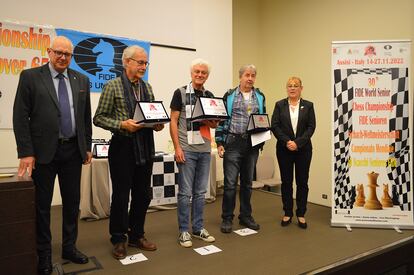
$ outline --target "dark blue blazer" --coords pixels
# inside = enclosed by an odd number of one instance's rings
[[[21,72],[13,109],[13,125],[17,146],[18,158],[30,156],[35,156],[36,162],[46,164],[52,161],[58,145],[60,116],[59,103],[48,64],[39,67],[28,69]],[[74,70],[68,69],[68,75],[72,90],[76,127],[76,134],[80,152],[84,161],[86,158],[86,152],[91,150],[92,127],[91,120],[90,91],[88,77]]]

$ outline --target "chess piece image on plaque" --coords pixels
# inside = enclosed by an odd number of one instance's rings
[[[357,184],[357,188],[356,189],[358,194],[357,195],[356,200],[354,204],[354,206],[359,207],[363,207],[365,203],[365,199],[364,190],[363,184]]]
[[[383,207],[393,207],[393,202],[389,194],[388,190],[388,184],[383,184],[383,195],[381,199],[381,203]]]
[[[378,186],[377,181],[379,174],[372,171],[373,172],[371,172],[367,174],[368,178],[368,184],[369,194],[368,198],[365,203],[364,207],[365,209],[374,210],[378,210],[382,209],[382,206],[377,197],[376,190]]]

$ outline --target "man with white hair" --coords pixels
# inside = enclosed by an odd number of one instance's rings
[[[110,81],[104,86],[93,121],[96,126],[103,128],[112,132],[111,144],[108,155],[113,193],[110,214],[110,227],[111,241],[113,245],[112,256],[117,259],[122,259],[126,257],[127,253],[126,243],[128,238],[128,246],[135,247],[148,251],[156,251],[156,245],[145,238],[144,233],[144,226],[147,209],[152,198],[150,186],[153,166],[153,159],[155,154],[153,132],[162,130],[164,126],[160,123],[148,129],[133,119],[136,101],[155,101],[151,85],[142,79],[149,65],[146,51],[141,47],[134,45],[128,47],[124,50],[122,58],[124,70],[121,76]],[[131,202],[129,212],[128,208],[130,193],[131,191]]]
[[[211,139],[210,132],[210,128],[216,128],[219,121],[211,121],[207,120],[199,122],[191,122],[192,111],[197,100],[200,96],[207,97],[215,97],[212,93],[204,88],[204,84],[208,78],[210,71],[210,66],[207,61],[200,59],[195,59],[191,64],[190,70],[191,76],[191,82],[187,85],[177,89],[174,93],[170,106],[171,112],[170,134],[175,148],[175,159],[179,168],[178,183],[177,210],[178,214],[179,236],[178,240],[181,246],[186,247],[192,247],[192,238],[189,232],[190,213],[192,224],[192,236],[207,242],[214,242],[215,238],[208,233],[203,224],[203,215],[205,200],[205,195],[207,190],[210,166]]]

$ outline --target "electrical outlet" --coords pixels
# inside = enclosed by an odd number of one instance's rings
[[[325,199],[329,198],[328,197],[327,194],[322,194],[322,198]]]

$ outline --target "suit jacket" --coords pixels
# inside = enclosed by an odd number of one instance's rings
[[[21,72],[13,109],[13,125],[17,146],[18,158],[30,156],[35,156],[36,162],[46,164],[52,161],[58,145],[60,117],[60,112],[58,99],[48,64],[39,67],[28,69]],[[89,80],[85,75],[68,68],[68,75],[72,91],[74,110],[76,125],[76,133],[80,152],[84,161],[86,158],[86,152],[90,151],[92,134],[90,97]]]
[[[295,136],[291,122],[288,99],[284,99],[276,102],[272,118],[271,127],[273,133],[277,139],[277,148],[286,148],[286,143],[290,140],[295,141],[299,151],[303,151],[312,150],[311,138],[314,132],[316,125],[315,113],[314,110],[313,103],[309,101],[301,99],[300,101],[299,112],[296,135]]]

